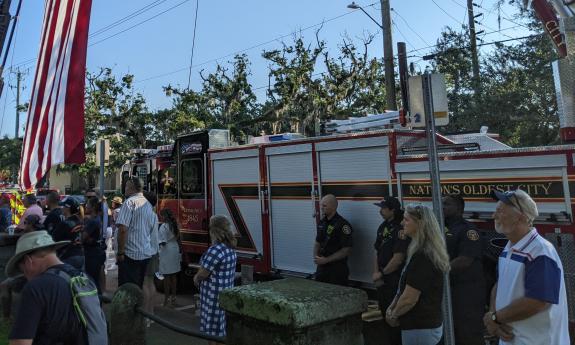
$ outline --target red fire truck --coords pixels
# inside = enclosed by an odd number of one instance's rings
[[[375,233],[381,219],[373,202],[389,195],[397,196],[403,203],[421,202],[431,205],[431,192],[427,156],[420,153],[425,145],[424,131],[393,129],[236,146],[230,146],[226,131],[201,131],[178,137],[174,145],[140,155],[125,167],[125,174],[142,176],[148,190],[158,193],[158,209],[171,208],[177,215],[181,228],[185,263],[193,266],[210,243],[207,227],[209,217],[214,214],[225,214],[232,220],[237,235],[240,263],[253,266],[256,273],[308,276],[315,271],[312,255],[316,224],[319,219],[319,200],[325,194],[335,194],[339,201],[339,212],[352,224],[354,231],[354,246],[350,259],[350,278],[359,284],[370,285]],[[490,197],[490,189],[511,190],[521,187],[537,201],[540,212],[535,225],[557,248],[563,260],[569,299],[575,286],[573,203],[572,195],[575,191],[575,146],[567,145],[534,148],[483,150],[480,145],[488,146],[480,135],[474,145],[459,145],[452,139],[439,135],[441,181],[443,192],[460,194],[466,199],[466,216],[488,232],[493,228],[492,219],[495,203]]]

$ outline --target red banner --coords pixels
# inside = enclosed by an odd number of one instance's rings
[[[563,35],[560,30],[558,18],[551,4],[546,0],[532,0],[532,6],[537,16],[541,21],[546,31],[551,38],[555,45],[557,50],[560,57],[564,57],[567,56],[567,52],[565,40]]]

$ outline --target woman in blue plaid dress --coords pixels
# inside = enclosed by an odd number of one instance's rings
[[[234,249],[236,245],[236,239],[231,230],[231,224],[227,217],[220,215],[211,216],[209,228],[210,236],[212,244],[203,255],[200,261],[200,268],[198,272],[194,277],[194,283],[200,290],[201,318],[201,331],[209,335],[220,336],[225,336],[225,329],[226,325],[225,312],[219,307],[218,300],[219,293],[223,290],[234,286],[237,257]],[[215,342],[209,342],[210,345],[219,344]]]

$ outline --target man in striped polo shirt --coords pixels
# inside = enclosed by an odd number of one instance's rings
[[[562,263],[553,245],[542,237],[532,225],[538,214],[537,206],[530,196],[521,190],[502,192],[494,190],[493,195],[498,201],[494,215],[496,231],[505,235],[509,241],[499,258],[498,281],[493,288],[489,313],[484,316],[484,323],[489,333],[500,338],[500,345],[522,344],[541,345],[561,345],[569,343],[567,302]]]
[[[118,276],[118,285],[120,286],[126,283],[133,283],[142,288],[148,262],[151,256],[155,253],[152,244],[152,238],[154,231],[158,226],[158,218],[151,205],[144,196],[142,192],[143,189],[141,180],[136,177],[131,177],[126,183],[125,188],[127,200],[123,204],[119,212],[116,222],[118,230],[118,248],[117,252]]]

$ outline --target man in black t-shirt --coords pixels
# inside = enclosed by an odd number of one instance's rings
[[[315,276],[317,281],[346,286],[348,282],[349,270],[347,264],[347,257],[351,254],[352,240],[352,229],[350,223],[337,213],[337,198],[330,194],[323,197],[320,204],[323,217],[317,227],[317,234],[314,246],[314,261],[317,266],[316,274]]]
[[[485,296],[485,283],[482,264],[482,244],[479,233],[473,224],[463,219],[463,214],[465,205],[464,200],[460,195],[449,195],[442,198],[446,229],[446,244],[450,259],[450,281],[455,338],[456,344],[475,345],[484,345],[484,335],[483,317],[486,305]]]
[[[377,288],[379,307],[384,314],[396,295],[402,268],[403,268],[410,240],[400,233],[402,228],[401,223],[403,219],[403,213],[400,202],[394,197],[387,197],[380,202],[373,205],[380,207],[380,214],[384,220],[377,230],[376,240],[374,244],[374,248],[376,252],[374,263],[374,271],[372,278]],[[401,345],[401,333],[399,327],[390,327],[387,323],[383,323],[382,328],[382,343],[392,345]]]
[[[49,211],[44,221],[44,228],[50,235],[58,225],[65,219],[62,213],[62,210],[59,205],[60,198],[58,192],[52,190],[46,197],[46,204]]]
[[[11,278],[23,272],[28,281],[22,291],[19,305],[9,338],[11,344],[23,344],[46,345],[58,344],[65,345],[75,345],[84,344],[84,330],[74,309],[71,289],[66,280],[54,274],[45,272],[51,268],[73,271],[73,268],[61,262],[56,255],[56,249],[66,245],[68,241],[54,242],[49,234],[45,231],[36,231],[22,235],[17,244],[16,253],[9,261],[6,267],[6,274]]]

